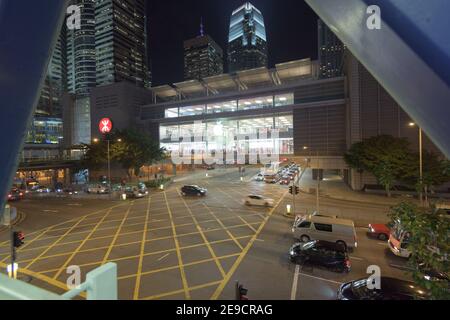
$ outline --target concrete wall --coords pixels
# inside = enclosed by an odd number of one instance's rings
[[[110,118],[112,121],[115,129],[124,129],[132,127],[135,127],[136,120],[139,118],[141,106],[148,104],[152,101],[152,94],[150,90],[137,87],[135,85],[125,82],[93,88],[91,92],[91,128],[92,138],[100,138],[101,136],[98,127],[99,121],[103,118]]]
[[[348,124],[346,129],[348,149],[353,144],[374,136],[381,135],[390,135],[401,138],[407,138],[410,143],[412,151],[419,151],[418,128],[408,126],[412,120],[408,115],[367,70],[354,56],[347,52],[345,60],[345,70],[347,81],[348,92],[347,115]],[[358,190],[362,189],[365,184],[377,184],[376,178],[369,174],[360,174],[354,170],[350,170],[349,175],[349,183],[352,188]],[[428,137],[424,133],[423,149],[442,154],[438,148],[434,145]]]

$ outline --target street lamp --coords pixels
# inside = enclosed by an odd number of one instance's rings
[[[419,126],[419,173],[420,193],[420,203],[422,207],[423,205],[423,185],[422,187],[423,179],[423,145],[422,130]],[[412,122],[408,123],[409,127],[415,127],[416,125],[416,123]]]

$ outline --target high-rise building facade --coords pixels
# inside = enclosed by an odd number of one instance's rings
[[[61,96],[66,89],[67,75],[66,43],[65,29],[64,27],[57,40],[55,48],[48,66],[44,82],[36,110],[36,114],[40,116],[47,116],[58,117],[62,115]]]
[[[96,69],[97,73],[96,82],[98,86],[110,84],[117,82],[126,81],[135,84],[140,87],[145,87],[150,85],[146,45],[146,31],[145,0],[97,0],[95,3],[96,35],[95,39],[96,51]]]
[[[77,5],[81,11],[81,24],[80,29],[71,30],[67,29],[67,82],[68,92],[81,96],[85,96],[89,94],[91,88],[96,86],[96,69],[95,46],[95,0],[71,0],[69,5]]]
[[[195,38],[184,41],[184,76],[185,80],[200,79],[211,76],[218,75],[223,73],[223,51],[220,47],[209,35],[202,34]]]
[[[319,74],[319,78],[327,78],[338,77],[343,75],[343,64],[344,60],[345,46],[338,38],[323,21],[319,19],[318,22],[318,51],[320,67]]]
[[[229,72],[233,72],[261,67],[267,67],[268,63],[268,53],[266,32],[264,20],[262,13],[254,6],[248,2],[241,6],[231,14],[228,44],[228,56]]]

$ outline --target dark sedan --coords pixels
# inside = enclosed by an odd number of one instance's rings
[[[422,300],[426,300],[428,295],[426,291],[415,284],[415,283],[398,279],[387,277],[381,277],[380,289],[370,289],[368,285],[368,279],[362,279],[342,284],[338,291],[338,300],[412,300],[417,299]]]
[[[292,246],[290,250],[289,255],[291,262],[302,265],[307,264],[319,266],[323,267],[336,272],[349,272],[351,269],[351,264],[347,250],[344,246],[332,242],[322,241],[313,241],[305,243],[298,243]]]
[[[207,189],[194,185],[190,185],[188,186],[183,186],[181,190],[181,194],[184,196],[205,196],[207,192]]]
[[[7,200],[10,201],[18,201],[22,199],[24,195],[19,189],[15,188],[14,188],[8,193]]]

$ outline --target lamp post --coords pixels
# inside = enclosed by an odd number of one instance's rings
[[[419,195],[420,199],[420,205],[422,206],[424,205],[423,198],[423,141],[422,130],[419,126],[419,173],[420,193]],[[417,125],[413,122],[410,122],[409,125],[410,127],[414,127]]]

